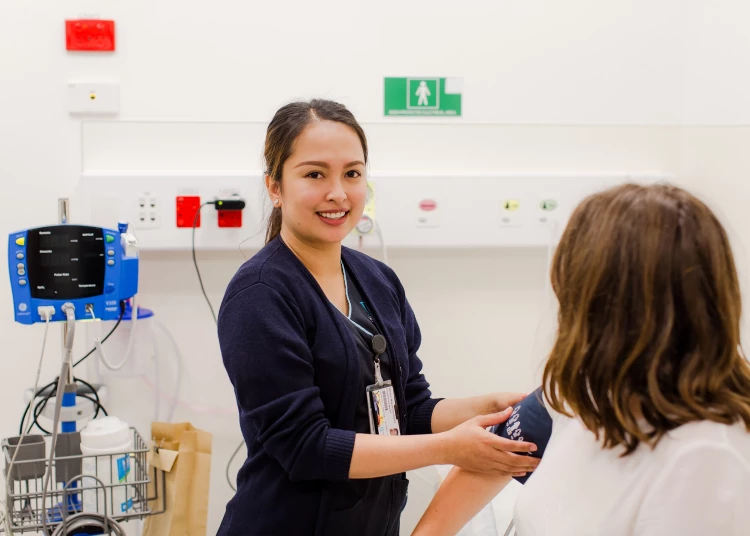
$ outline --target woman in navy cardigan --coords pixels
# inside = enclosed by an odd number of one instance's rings
[[[386,265],[341,245],[363,214],[366,194],[367,141],[361,127],[346,108],[334,102],[317,100],[287,105],[278,111],[268,128],[265,149],[267,190],[274,206],[264,248],[241,267],[228,287],[220,309],[218,330],[223,360],[236,395],[248,457],[238,474],[236,495],[228,505],[218,534],[222,536],[397,536],[407,493],[406,471],[436,464],[451,464],[473,471],[519,476],[535,469],[538,459],[525,455],[536,449],[533,444],[501,438],[486,429],[505,420],[522,395],[500,393],[454,400],[432,398],[417,352],[421,333],[397,275]],[[394,404],[374,406],[367,386],[383,388],[390,382]],[[389,410],[393,421],[378,434]]]

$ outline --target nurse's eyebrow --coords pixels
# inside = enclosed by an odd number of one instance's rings
[[[328,168],[330,167],[326,162],[318,161],[306,161],[302,162],[295,166],[295,168],[306,166],[312,166]],[[363,166],[365,165],[364,162],[357,160],[359,161],[353,161],[347,164],[345,167],[353,167],[358,165]]]
[[[298,164],[295,168],[306,166],[310,166],[323,167],[328,168],[329,166],[326,162],[318,161],[306,161]]]

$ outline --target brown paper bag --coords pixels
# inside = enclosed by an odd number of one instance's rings
[[[166,511],[161,514],[147,517],[144,527],[143,536],[205,536],[207,529],[211,457],[211,434],[195,428],[189,423],[172,424],[159,422],[153,422],[152,427],[153,444],[149,456],[149,466],[164,471],[166,479]],[[163,505],[162,498],[164,491],[161,485],[162,475],[157,471],[155,478],[152,469],[151,476],[154,481],[150,484],[149,497],[155,497],[153,486],[158,484],[158,497],[149,503],[152,511],[160,511]]]

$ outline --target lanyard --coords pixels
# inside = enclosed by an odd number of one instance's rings
[[[369,331],[360,325],[351,318],[352,308],[349,296],[348,283],[348,278],[344,266],[343,261],[341,261],[342,272],[344,277],[345,289],[348,311],[347,319],[357,328],[364,333],[371,337],[371,345],[374,355],[375,378],[378,385],[384,384],[381,372],[380,361],[380,355],[385,352],[387,345],[385,337],[380,334],[373,334]],[[370,316],[368,311],[368,317]]]

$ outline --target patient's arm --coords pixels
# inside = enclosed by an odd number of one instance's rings
[[[511,477],[505,476],[495,476],[482,473],[473,473],[456,467],[449,474],[441,486],[411,536],[454,536],[494,498],[508,483]]]

